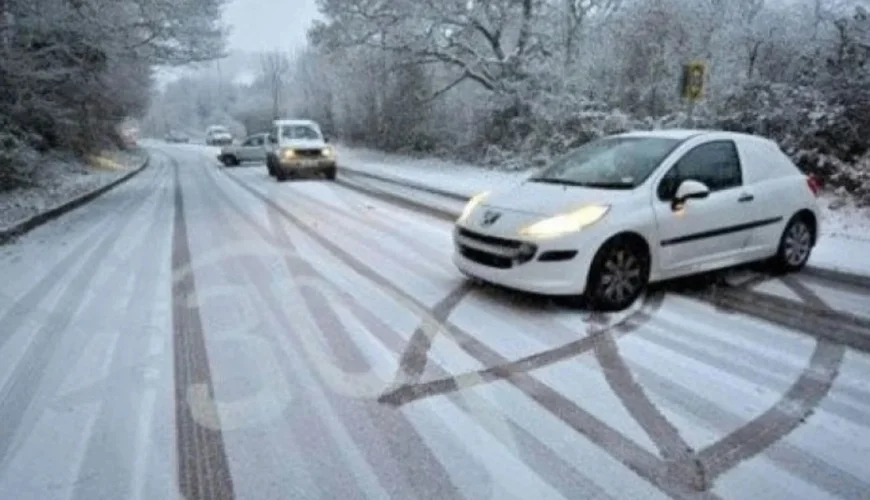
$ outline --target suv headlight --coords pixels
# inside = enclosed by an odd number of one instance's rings
[[[322,149],[322,156],[329,158],[334,158],[335,154],[334,150],[330,147],[326,147]]]
[[[490,191],[485,191],[474,196],[468,201],[461,214],[457,221],[460,223],[465,221],[469,217],[476,207],[486,199],[491,193]]]
[[[571,212],[544,219],[520,229],[519,233],[524,236],[539,238],[555,237],[570,233],[579,231],[584,227],[588,226],[596,222],[606,215],[609,210],[609,206],[594,205],[592,206],[586,206]]]
[[[295,150],[288,148],[286,148],[281,150],[281,157],[286,160],[293,159],[296,155],[296,154]]]

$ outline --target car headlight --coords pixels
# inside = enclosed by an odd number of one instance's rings
[[[458,222],[464,222],[471,214],[477,206],[481,203],[490,195],[490,191],[485,191],[474,196],[468,201],[461,214],[457,221]]]
[[[330,147],[327,147],[322,150],[322,156],[329,158],[331,158],[335,156],[334,150]]]
[[[609,206],[594,205],[592,206],[586,206],[571,212],[559,215],[539,221],[520,229],[520,234],[524,236],[539,238],[554,237],[577,231],[598,221],[608,212]]]
[[[295,150],[291,149],[282,149],[281,154],[282,158],[285,159],[290,159],[295,158],[296,154]]]

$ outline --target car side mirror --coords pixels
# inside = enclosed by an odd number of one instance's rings
[[[677,210],[680,208],[690,199],[702,199],[708,197],[710,193],[710,188],[703,183],[695,180],[687,179],[680,184],[672,201],[672,209]]]
[[[277,137],[271,134],[268,137],[268,143],[271,144],[276,144],[277,142]]]
[[[330,141],[329,137],[325,136],[323,137],[324,143],[329,143]]]

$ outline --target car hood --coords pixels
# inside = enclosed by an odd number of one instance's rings
[[[533,182],[526,181],[519,185],[510,189],[494,192],[488,196],[482,206],[531,215],[557,215],[589,205],[611,205],[628,199],[632,196],[633,190],[601,189]]]
[[[295,139],[293,140],[288,140],[282,141],[280,146],[283,148],[302,149],[322,149],[328,146],[324,141],[320,140]]]

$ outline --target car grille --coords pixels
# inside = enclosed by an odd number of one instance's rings
[[[537,251],[537,247],[533,244],[515,240],[496,237],[478,233],[462,228],[457,228],[455,235],[455,240],[458,250],[464,257],[484,266],[506,269],[525,263],[532,259]]]
[[[300,157],[309,158],[322,156],[322,149],[296,149],[295,154]]]

